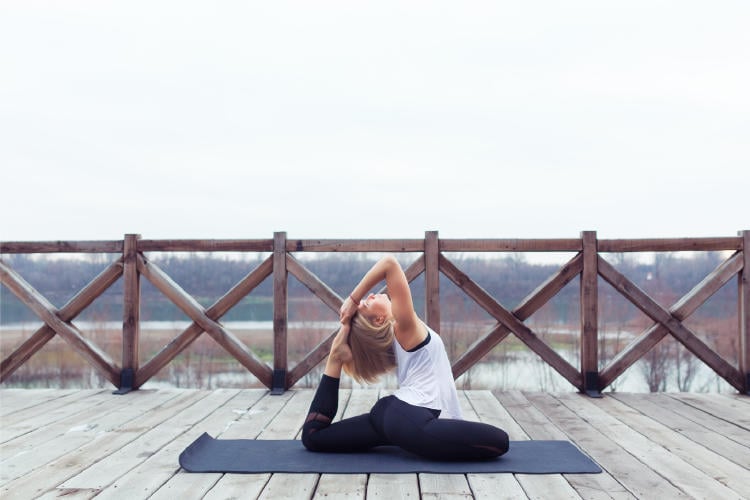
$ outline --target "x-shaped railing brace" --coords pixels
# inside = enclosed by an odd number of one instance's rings
[[[579,253],[552,276],[529,295],[512,311],[506,309],[481,287],[460,270],[441,253],[439,259],[440,271],[494,318],[499,322],[483,337],[476,341],[453,365],[453,373],[456,378],[470,368],[476,360],[484,356],[510,333],[514,333],[518,338],[573,385],[583,391],[583,381],[581,373],[538,337],[523,321],[527,319],[545,304],[582,271],[583,256]]]
[[[222,316],[268,276],[272,273],[272,263],[269,257],[208,309],[204,309],[193,297],[186,292],[158,267],[139,253],[137,259],[138,272],[145,277],[163,294],[189,317],[194,322],[152,359],[136,372],[136,387],[138,387],[195,340],[204,332],[208,333],[213,339],[258,378],[260,382],[270,388],[272,384],[272,369],[249,349],[233,334],[217,321]]]
[[[102,375],[116,387],[120,381],[120,368],[107,354],[83,336],[82,332],[71,322],[101,294],[121,277],[123,270],[123,260],[119,259],[108,267],[88,284],[59,310],[55,306],[4,262],[0,261],[0,281],[23,303],[33,311],[45,324],[33,334],[0,364],[0,382],[6,380],[13,372],[57,334],[69,344]]]
[[[668,311],[600,256],[598,259],[598,273],[620,293],[656,323],[648,329],[620,353],[601,374],[602,387],[606,387],[623,372],[668,334],[672,335],[690,351],[741,392],[743,388],[743,375],[697,337],[683,322],[701,305],[743,268],[743,256],[739,252],[721,264],[700,283],[678,301]]]

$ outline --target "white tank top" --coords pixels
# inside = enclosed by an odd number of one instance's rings
[[[394,393],[397,398],[405,402],[413,405],[441,411],[440,418],[462,419],[462,415],[450,364],[444,345],[440,336],[425,325],[428,333],[428,342],[412,352],[404,350],[394,338],[394,350],[396,354],[397,368],[397,379],[399,387]]]

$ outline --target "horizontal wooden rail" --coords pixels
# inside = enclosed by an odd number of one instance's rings
[[[742,237],[717,237],[713,238],[631,239],[597,239],[598,252],[606,253],[706,251],[738,251],[744,248]],[[581,239],[439,239],[440,252],[577,252],[582,250]],[[390,252],[395,253],[424,251],[424,239],[379,239],[323,240],[301,239],[286,241],[287,252]],[[146,252],[273,252],[273,239],[240,240],[236,239],[214,240],[185,239],[179,240],[159,240],[141,239],[138,244],[138,251]],[[121,253],[123,249],[123,240],[109,241],[34,241],[0,242],[0,254],[69,253]]]
[[[271,252],[273,249],[273,240],[153,240],[141,239],[138,244],[138,248],[140,252]]]
[[[638,252],[671,252],[694,251],[738,251],[743,249],[743,237],[720,237],[718,238],[685,238],[663,239],[602,239],[597,242],[598,251],[605,253]]]
[[[287,240],[285,249],[289,252],[382,252],[396,253],[409,252],[422,252],[424,249],[424,239],[387,239],[369,240],[365,239],[323,240],[302,239],[300,240]]]
[[[343,298],[295,257],[297,253],[331,252],[370,253],[420,253],[406,271],[409,282],[424,274],[425,298],[425,321],[439,332],[441,324],[439,274],[447,278],[497,322],[453,361],[454,377],[458,377],[481,361],[495,346],[513,334],[573,386],[594,396],[610,385],[668,335],[673,337],[739,392],[750,393],[750,260],[747,249],[750,240],[750,230],[733,237],[621,239],[598,239],[593,231],[583,231],[579,238],[533,239],[439,239],[437,231],[427,231],[423,239],[288,239],[285,232],[276,232],[271,239],[217,239],[153,240],[130,234],[117,241],[30,241],[0,242],[0,254],[96,253],[116,254],[118,258],[59,310],[0,259],[0,280],[45,323],[0,363],[0,383],[6,379],[57,334],[66,341],[107,380],[120,389],[138,389],[205,332],[268,388],[279,391],[293,386],[325,359],[336,331],[331,332],[293,367],[287,361],[287,295],[289,273],[329,309],[337,312]],[[663,307],[607,261],[609,254],[632,252],[716,252],[735,252],[671,307]],[[451,260],[451,253],[483,253],[524,252],[572,253],[571,258],[513,309],[507,309]],[[204,308],[146,256],[147,252],[227,252],[267,254],[262,261],[209,308]],[[575,279],[579,279],[581,316],[580,333],[580,367],[571,365],[524,322]],[[738,280],[739,350],[736,366],[714,351],[683,322],[734,277]],[[274,348],[272,365],[266,363],[220,322],[221,317],[269,277],[274,283]],[[145,278],[192,320],[192,324],[149,360],[142,363],[139,358],[140,278]],[[655,322],[601,367],[598,317],[600,278]],[[73,320],[100,295],[122,277],[124,282],[123,350],[121,366],[114,362],[73,324]]]
[[[582,250],[582,244],[580,239],[441,239],[439,245],[440,251],[445,252],[577,252]]]
[[[45,241],[33,242],[29,241],[25,242],[0,242],[0,254],[24,254],[49,253],[123,253],[124,241],[120,240],[118,241]]]

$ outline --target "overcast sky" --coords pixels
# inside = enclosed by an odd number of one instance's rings
[[[271,238],[274,231],[287,231],[289,238],[420,238],[426,230],[439,230],[441,237],[514,238],[577,237],[582,230],[598,230],[600,237],[732,236],[750,226],[750,2],[734,1],[415,1],[67,1],[1,0],[0,5],[0,167],[2,171],[0,235],[1,240],[119,239],[126,233],[139,233],[145,238]]]

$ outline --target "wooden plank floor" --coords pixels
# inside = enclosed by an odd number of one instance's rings
[[[264,390],[142,390],[123,396],[113,396],[109,390],[27,390],[5,389],[0,390],[0,495],[3,499],[62,498],[172,499],[177,498],[227,499],[232,498],[389,498],[551,498],[617,499],[624,498],[696,498],[719,499],[750,498],[750,398],[738,395],[674,394],[611,394],[596,400],[574,393],[541,393],[466,391],[460,395],[467,418],[495,424],[507,430],[512,439],[569,439],[594,458],[606,472],[594,475],[453,474],[351,475],[320,474],[189,474],[179,470],[178,453],[203,432],[224,438],[290,439],[297,436],[313,394],[312,390],[293,390],[274,397]],[[366,412],[381,394],[374,390],[342,390],[338,417]]]

